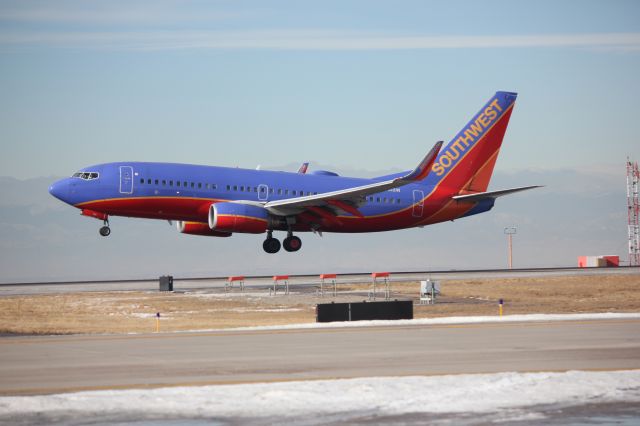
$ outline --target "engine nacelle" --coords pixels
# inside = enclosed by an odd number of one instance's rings
[[[212,230],[206,223],[177,221],[176,226],[179,232],[184,234],[205,236],[222,237],[228,237],[232,235],[231,233],[227,232],[223,232]]]
[[[269,214],[267,210],[260,206],[230,202],[213,203],[210,207],[208,217],[208,223],[211,230],[223,232],[253,233],[256,234],[266,232],[269,221]]]

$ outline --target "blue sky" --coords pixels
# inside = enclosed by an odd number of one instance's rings
[[[228,246],[223,262],[236,273],[245,273],[235,256],[239,252],[262,273],[274,272],[288,260],[268,258],[260,251],[261,238],[240,236],[232,242],[179,236],[160,223],[118,219],[108,243],[97,239],[96,225],[45,194],[48,181],[94,163],[128,160],[164,161],[232,166],[295,169],[301,161],[363,177],[413,168],[437,139],[448,141],[497,90],[517,91],[519,96],[496,169],[501,176],[490,189],[529,184],[546,184],[538,193],[498,202],[494,211],[455,225],[445,224],[424,230],[365,236],[333,236],[322,241],[308,238],[295,266],[302,272],[316,267],[319,255],[331,266],[367,268],[366,255],[378,266],[385,257],[381,241],[398,255],[386,261],[390,269],[420,267],[419,259],[430,259],[430,266],[504,266],[502,227],[518,223],[522,241],[530,233],[527,265],[568,265],[580,254],[625,253],[624,163],[627,156],[640,158],[637,124],[640,114],[640,2],[628,1],[369,1],[1,1],[0,8],[0,175],[8,178],[0,209],[1,265],[13,278],[90,276],[103,258],[117,261],[117,246],[143,243],[152,253],[158,247],[177,243],[185,257],[172,263],[171,252],[151,258],[178,271],[227,272],[206,265],[208,250]],[[78,242],[101,257],[60,255]],[[107,274],[128,277],[128,262]],[[347,256],[339,247],[357,250],[360,257]],[[37,252],[39,265],[23,262]],[[72,273],[80,263],[88,270]],[[452,255],[467,255],[451,263]]]
[[[83,165],[116,160],[158,160],[239,166],[278,166],[292,161],[313,160],[323,164],[362,169],[410,168],[437,139],[449,139],[496,89],[520,92],[517,108],[499,164],[505,168],[572,167],[624,161],[626,154],[639,156],[635,125],[639,113],[640,83],[640,3],[615,1],[516,2],[508,1],[463,2],[355,1],[317,2],[304,1],[138,2],[4,2],[0,4],[0,136],[3,142],[2,174],[21,178],[69,174]]]

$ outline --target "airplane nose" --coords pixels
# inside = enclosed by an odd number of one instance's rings
[[[65,196],[67,192],[68,186],[66,180],[61,180],[52,184],[49,189],[49,193],[56,198],[57,198],[62,201],[65,201]]]

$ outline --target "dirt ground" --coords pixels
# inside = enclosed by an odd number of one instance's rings
[[[27,296],[9,296],[0,298],[0,334],[58,334],[155,332],[156,328],[156,313],[160,312],[160,331],[199,330],[315,322],[315,304],[320,303],[368,300],[369,284],[339,284],[337,298],[327,294],[321,298],[315,287],[292,287],[289,295],[270,296],[267,288],[249,288],[242,293],[236,288],[229,292],[218,289],[166,293],[156,292],[114,292]],[[614,312],[640,312],[640,274],[619,275],[569,276],[564,277],[467,280],[442,281],[442,293],[435,305],[418,305],[419,282],[395,283],[391,284],[391,298],[415,300],[414,318],[451,316],[498,315],[498,299],[504,299],[504,314]],[[378,300],[382,300],[384,287],[378,286]]]

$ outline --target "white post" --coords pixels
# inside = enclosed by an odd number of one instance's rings
[[[513,260],[512,255],[512,236],[517,233],[517,228],[514,226],[510,227],[508,227],[504,228],[504,232],[507,236],[508,242],[508,269],[512,269],[513,262],[511,261]]]

